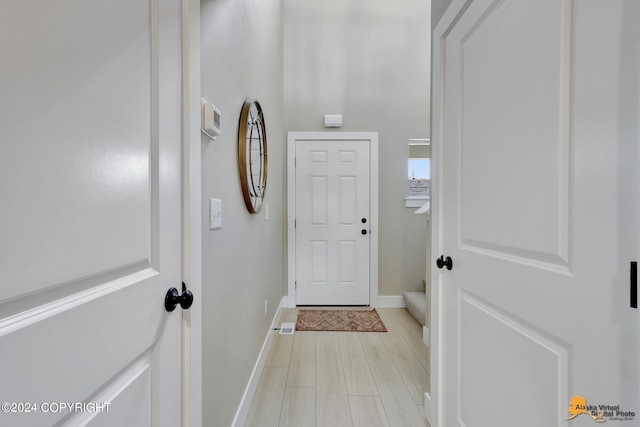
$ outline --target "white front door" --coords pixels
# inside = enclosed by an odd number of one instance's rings
[[[625,16],[638,16],[638,7],[626,1],[490,0],[454,1],[435,33],[434,162],[436,166],[434,204],[434,255],[452,258],[452,269],[434,269],[438,329],[436,351],[439,426],[584,426],[594,424],[590,408],[572,407],[576,418],[570,421],[569,402],[575,395],[600,410],[615,407],[601,415],[614,425],[616,417],[635,419],[619,425],[637,425],[640,421],[640,396],[638,390],[638,330],[637,311],[629,306],[629,263],[637,259],[638,60],[638,40],[631,37],[635,24]],[[615,412],[635,412],[634,416]]]
[[[56,1],[4,0],[0,8],[0,250],[0,402],[4,402],[0,414],[0,425],[23,426],[68,425],[123,426],[180,426],[181,388],[181,308],[168,314],[163,305],[168,288],[181,286],[181,209],[180,180],[181,108],[181,1],[175,0]]]
[[[297,284],[296,301],[298,305],[369,305],[370,220],[370,149],[368,140],[316,140],[312,141],[298,140],[295,147],[296,165],[295,179],[296,257],[296,280]]]

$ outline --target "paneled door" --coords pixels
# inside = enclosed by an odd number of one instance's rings
[[[637,259],[638,220],[637,199],[639,60],[637,25],[630,16],[638,16],[637,1],[565,0],[455,0],[435,32],[435,77],[434,154],[436,189],[434,256],[444,255],[432,277],[438,291],[438,374],[439,424],[443,426],[586,426],[603,417],[614,425],[636,425],[640,420],[640,397],[638,391],[638,311],[630,306],[630,262]],[[602,404],[614,409],[598,416]],[[575,403],[596,406],[596,413]]]
[[[181,288],[181,84],[181,4],[180,0],[47,1],[4,0],[0,6],[0,237],[0,403],[0,425],[13,426],[178,426],[181,422],[181,309],[165,312],[164,299],[169,287]]]
[[[311,141],[297,140],[295,148],[295,224],[296,244],[296,305],[369,305],[369,281],[370,231],[369,140],[317,140]]]

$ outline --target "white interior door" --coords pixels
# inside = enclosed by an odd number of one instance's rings
[[[0,413],[0,425],[19,426],[85,425],[110,426],[180,425],[181,389],[181,308],[169,314],[162,305],[167,291],[181,282],[180,175],[181,105],[181,4],[180,0],[38,1],[5,0],[0,7],[0,252],[0,401],[7,402]]]
[[[296,155],[296,186],[295,190],[296,210],[296,280],[297,284],[296,301],[298,305],[369,305],[370,220],[370,199],[369,140],[318,140],[310,141],[298,140],[295,147]]]
[[[434,159],[437,164],[434,219],[440,238],[435,240],[434,256],[452,257],[453,269],[434,269],[433,280],[437,285],[438,332],[439,406],[439,426],[542,426],[593,425],[588,413],[567,422],[569,403],[573,396],[584,397],[589,405],[619,405],[619,410],[636,412],[634,425],[640,421],[640,397],[638,391],[638,327],[636,310],[629,307],[629,263],[637,258],[638,59],[637,39],[631,38],[632,23],[624,15],[638,16],[637,2],[586,0],[506,0],[455,1],[436,30]],[[604,414],[609,421],[620,414]]]

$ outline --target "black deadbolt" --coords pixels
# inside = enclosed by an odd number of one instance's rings
[[[186,289],[185,283],[183,281],[182,286],[182,295],[179,294],[177,289],[172,287],[168,291],[165,297],[164,305],[166,310],[170,312],[174,311],[177,305],[180,304],[181,308],[185,309],[185,310],[190,308],[193,302],[193,295],[191,291]]]
[[[367,222],[367,219],[366,218],[362,218],[361,221],[363,224]]]
[[[367,234],[367,230],[366,229],[362,229],[361,232],[362,235],[366,235]]]

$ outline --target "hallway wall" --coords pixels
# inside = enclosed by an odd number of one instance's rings
[[[453,0],[432,0],[432,9],[431,22],[432,28],[435,28],[437,24],[440,20],[444,14],[446,10],[452,1]]]
[[[281,0],[201,0],[202,95],[222,111],[222,135],[212,142],[204,136],[202,140],[203,297],[203,425],[217,427],[231,424],[283,291],[284,252],[284,141],[282,107],[282,45]],[[258,99],[263,107],[268,135],[269,171],[266,201],[270,210],[270,220],[266,222],[264,214],[250,215],[243,202],[238,175],[237,156],[237,133],[240,111],[246,97]],[[221,230],[209,230],[209,198],[222,198],[223,226]],[[264,300],[268,299],[268,314],[264,316]]]
[[[343,114],[343,126],[336,131],[379,131],[379,295],[399,295],[405,290],[422,290],[422,280],[425,276],[427,228],[425,216],[414,215],[415,208],[404,208],[407,185],[408,138],[428,138],[430,134],[430,17],[429,2],[424,0],[402,0],[391,2],[384,0],[284,0],[284,113],[286,131],[324,131],[323,116],[328,113]]]

